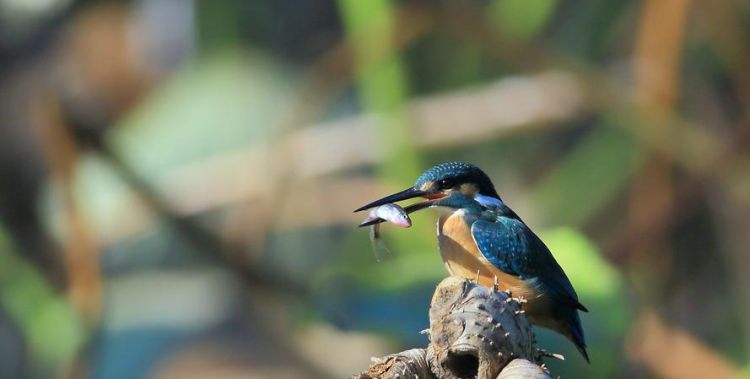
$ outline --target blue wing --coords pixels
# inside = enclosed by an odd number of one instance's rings
[[[555,299],[576,308],[586,311],[585,307],[581,305],[571,283],[544,243],[520,220],[503,216],[498,216],[495,221],[478,220],[473,223],[471,229],[472,235],[480,250],[487,260],[505,273],[519,277],[525,280],[534,280],[543,292]]]

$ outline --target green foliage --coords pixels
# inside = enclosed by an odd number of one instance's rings
[[[548,246],[573,283],[581,299],[619,303],[621,307],[624,284],[620,273],[610,264],[603,259],[597,247],[584,235],[575,229],[566,227],[561,227],[541,232],[540,236]],[[624,315],[624,311],[616,313]]]
[[[599,126],[591,131],[564,156],[560,158],[556,165],[536,186],[532,196],[539,208],[544,210],[550,224],[579,224],[587,220],[610,201],[628,182],[630,178],[643,162],[643,147],[639,145],[632,135],[623,129],[609,126]]]
[[[84,329],[66,299],[55,294],[35,268],[13,253],[12,249],[4,234],[0,232],[0,302],[20,328],[26,339],[34,370],[48,370],[55,373],[71,360],[83,343]]]
[[[423,211],[412,215],[414,226],[408,230],[385,225],[381,229],[381,234],[392,254],[378,263],[373,255],[366,228],[360,228],[349,234],[338,250],[337,264],[330,267],[321,274],[321,279],[340,276],[349,277],[364,287],[374,291],[396,291],[420,284],[437,282],[446,275],[445,269],[438,253],[437,242],[434,237],[434,224],[435,218],[433,212]]]
[[[491,5],[489,10],[491,18],[500,30],[509,37],[522,40],[531,38],[540,33],[557,6],[558,0],[535,0],[531,1],[523,0],[494,0]]]
[[[224,49],[238,44],[241,39],[242,24],[241,15],[241,2],[229,0],[201,0],[196,3],[199,10],[197,21],[200,27],[198,29],[200,33],[199,38],[200,46],[203,51],[208,52]],[[255,12],[262,13],[268,13],[267,6],[261,2],[257,2],[253,8]],[[271,17],[257,17],[256,20],[261,21],[271,22]]]
[[[393,191],[412,185],[421,171],[419,155],[413,144],[414,137],[406,112],[406,106],[409,96],[401,59],[394,46],[394,16],[391,2],[383,0],[371,1],[341,0],[339,4],[347,34],[356,52],[357,64],[357,87],[364,110],[377,116],[378,149],[385,152],[387,157],[378,168],[381,180],[392,184]],[[401,252],[399,259],[387,264],[378,265],[368,270],[359,270],[358,279],[380,288],[384,286],[395,288],[432,278],[435,274],[434,266],[418,264],[424,257],[424,252],[433,250],[433,240],[429,237],[431,228],[428,223],[415,222],[410,233],[388,234],[387,240],[393,251]],[[386,269],[389,280],[382,280]]]
[[[417,154],[412,142],[414,137],[405,112],[405,105],[409,95],[400,58],[393,45],[394,37],[393,29],[394,23],[393,12],[389,1],[382,0],[372,1],[340,0],[339,4],[348,38],[355,50],[358,92],[365,110],[373,113],[378,117],[377,124],[379,148],[389,153],[388,158],[380,168],[383,180],[401,183],[411,181],[418,174],[420,167]]]
[[[586,368],[587,376],[598,377],[611,377],[616,375],[621,364],[621,359],[610,351],[602,351],[600,346],[620,346],[633,316],[626,297],[624,279],[618,270],[603,258],[597,246],[575,228],[561,227],[540,232],[540,236],[548,246],[574,286],[582,303],[588,307],[591,313],[581,313],[587,336],[587,341],[592,348],[590,352],[591,360],[596,364]],[[553,371],[563,375],[564,365]]]
[[[156,178],[177,167],[251,145],[260,146],[274,136],[274,127],[285,113],[295,76],[286,72],[275,63],[258,54],[246,54],[236,50],[223,50],[203,59],[199,59],[186,67],[157,89],[155,93],[116,127],[110,137],[116,150],[143,175],[149,178]]]

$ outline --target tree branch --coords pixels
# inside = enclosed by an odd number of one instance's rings
[[[413,349],[379,358],[368,370],[352,377],[356,379],[425,378],[442,379],[465,379],[469,378],[488,379],[552,379],[541,364],[544,356],[560,356],[549,354],[535,347],[535,337],[521,307],[523,300],[512,298],[511,294],[480,286],[461,278],[449,277],[441,282],[434,293],[429,313],[430,321],[430,343],[426,349]]]

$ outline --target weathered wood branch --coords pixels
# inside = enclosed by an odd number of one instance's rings
[[[379,358],[368,370],[352,377],[358,379],[422,378],[427,379],[465,379],[469,378],[486,379],[551,379],[542,364],[542,358],[548,354],[535,347],[535,337],[521,307],[522,300],[512,298],[511,294],[480,286],[461,278],[449,277],[441,282],[434,293],[429,314],[430,322],[430,343],[426,349],[413,349]]]

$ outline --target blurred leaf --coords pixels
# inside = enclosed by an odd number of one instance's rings
[[[618,296],[623,287],[622,279],[618,271],[602,258],[597,247],[582,234],[573,228],[562,227],[545,231],[540,235],[573,283],[576,290],[581,298],[611,299]]]
[[[197,18],[199,35],[199,46],[204,52],[240,44],[244,29],[242,11],[242,3],[229,0],[205,0],[197,2],[198,10],[196,13]],[[268,13],[268,10],[261,4],[254,4],[253,11],[258,12]],[[259,20],[267,20],[270,22],[271,17],[258,17]]]
[[[557,0],[495,0],[490,7],[490,15],[498,26],[507,36],[518,39],[528,39],[538,34],[547,23],[557,4]]]
[[[274,126],[287,109],[289,96],[296,81],[293,75],[280,69],[278,64],[256,53],[246,54],[229,50],[206,57],[186,67],[163,84],[116,128],[111,132],[111,139],[116,149],[140,174],[152,179],[181,166],[229,151],[243,148],[266,141],[277,130]]]
[[[400,58],[393,45],[394,37],[394,16],[390,1],[383,0],[371,1],[341,0],[339,4],[347,34],[354,48],[357,61],[357,86],[365,110],[378,116],[378,148],[388,152],[387,158],[379,168],[381,178],[399,189],[412,185],[420,171],[419,157],[413,141],[414,137],[405,108],[409,95]],[[366,282],[379,287],[383,285],[394,286],[407,285],[422,275],[421,266],[415,262],[421,259],[422,253],[433,249],[433,238],[429,238],[431,228],[425,223],[419,224],[415,222],[414,227],[407,233],[394,234],[388,238],[392,250],[400,252],[399,258],[390,269],[392,280],[382,281],[383,275],[378,269],[368,270],[359,269],[358,276]],[[365,278],[369,274],[373,275],[372,280]]]
[[[616,375],[622,362],[618,354],[613,354],[611,350],[613,346],[622,347],[621,341],[633,316],[627,302],[624,279],[616,268],[603,259],[598,248],[585,235],[572,228],[564,227],[543,231],[540,235],[570,279],[582,303],[588,307],[590,312],[580,314],[592,361],[597,364],[586,367],[587,377],[612,377]],[[581,362],[581,366],[577,371],[551,362],[554,367],[553,373],[563,375],[569,371],[568,377],[575,372],[581,373],[585,363]],[[566,343],[565,347],[574,350]]]
[[[503,71],[503,63],[495,61],[489,62],[486,53],[480,44],[474,41],[447,36],[440,34],[428,34],[413,43],[403,53],[403,57],[407,71],[412,95],[426,95],[450,91],[497,78]]]
[[[447,274],[439,254],[434,231],[435,218],[433,212],[423,211],[412,215],[414,226],[408,230],[385,225],[381,229],[381,234],[392,254],[379,262],[374,257],[367,230],[363,228],[354,228],[341,245],[336,261],[337,265],[329,267],[323,271],[318,279],[324,281],[342,276],[356,279],[358,283],[370,290],[390,292],[403,290],[410,287],[427,283],[435,284]]]
[[[384,180],[399,183],[413,181],[420,169],[409,122],[405,112],[405,105],[408,100],[408,92],[406,87],[404,71],[399,57],[392,43],[394,39],[393,30],[394,20],[390,2],[385,0],[369,1],[343,0],[339,2],[348,38],[354,47],[357,63],[357,85],[364,109],[379,116],[378,138],[378,148],[390,153],[380,169]]]
[[[642,148],[628,131],[619,128],[602,126],[594,129],[565,156],[560,159],[556,167],[538,183],[532,197],[538,205],[547,215],[549,224],[578,224],[585,221],[604,206],[625,186],[631,176],[643,162],[644,155]]]
[[[33,367],[39,375],[39,370],[57,372],[67,363],[71,361],[84,339],[84,331],[68,302],[55,294],[38,272],[30,265],[14,254],[4,234],[0,233],[0,302],[14,320],[19,324],[28,343],[32,357]]]

